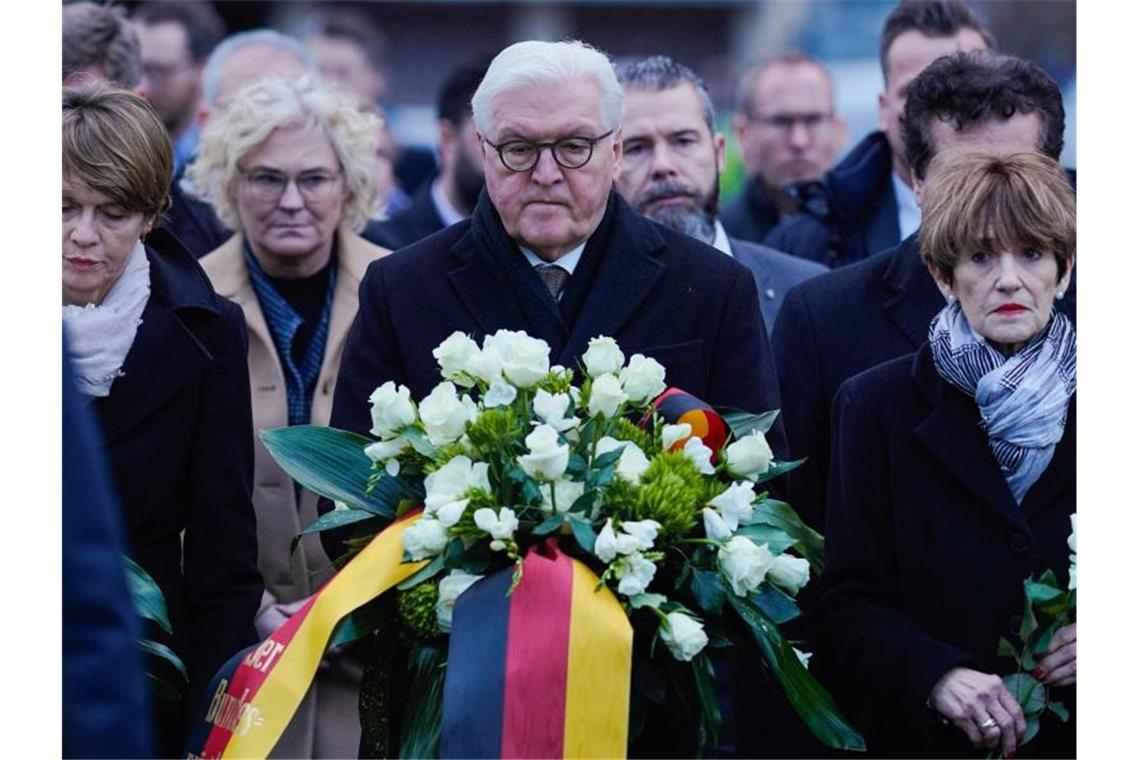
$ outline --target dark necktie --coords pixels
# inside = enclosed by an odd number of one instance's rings
[[[558,300],[567,282],[570,277],[570,273],[557,264],[540,264],[535,266],[535,270],[555,300]]]

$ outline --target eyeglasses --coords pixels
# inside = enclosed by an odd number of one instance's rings
[[[537,143],[526,140],[510,140],[497,144],[483,138],[485,142],[497,151],[504,166],[509,170],[515,172],[523,172],[532,169],[537,163],[543,149],[549,147],[556,164],[567,169],[579,169],[590,161],[596,144],[603,139],[614,133],[612,129],[603,134],[595,137],[571,136],[553,142]]]
[[[751,120],[756,122],[769,129],[790,134],[794,129],[797,123],[802,124],[809,133],[816,133],[822,126],[833,118],[833,112],[811,112],[802,114],[790,114],[780,113],[767,116],[752,116]]]
[[[311,202],[318,202],[328,199],[344,171],[339,171],[334,173],[322,170],[304,172],[294,177],[270,170],[257,169],[247,172],[242,169],[242,175],[247,189],[256,200],[266,203],[276,203],[285,193],[290,182],[294,182],[298,191],[305,200]]]

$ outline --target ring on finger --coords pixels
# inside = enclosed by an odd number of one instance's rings
[[[991,716],[984,721],[978,727],[984,731],[997,727],[998,725],[997,721]]]

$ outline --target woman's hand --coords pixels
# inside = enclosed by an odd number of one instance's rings
[[[933,688],[930,697],[930,704],[939,713],[962,730],[976,747],[985,746],[992,749],[1000,745],[1005,756],[1009,757],[1014,753],[1026,729],[1026,722],[1020,706],[1004,685],[1001,677],[958,666],[946,672]]]
[[[1050,686],[1067,686],[1075,684],[1077,663],[1076,623],[1058,629],[1051,640],[1047,652],[1039,661],[1038,667],[1033,674],[1040,682]]]

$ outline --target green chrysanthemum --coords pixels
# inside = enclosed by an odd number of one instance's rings
[[[660,534],[677,539],[694,529],[701,509],[709,497],[711,479],[706,480],[683,453],[659,453],[642,476],[638,487],[632,486],[616,480],[607,490],[607,501],[619,517],[625,520],[637,520],[652,519],[661,524]]]
[[[506,408],[493,408],[483,411],[467,429],[467,435],[472,445],[477,451],[484,452],[501,451],[513,446],[522,438],[524,431],[521,423],[514,412]]]
[[[647,431],[625,418],[618,418],[611,432],[611,436],[619,440],[632,442],[640,448],[648,457],[654,449],[652,437]]]
[[[535,387],[546,391],[552,394],[568,393],[572,384],[573,378],[573,374],[568,372],[563,374],[556,374],[552,372],[537,382]]]
[[[436,616],[436,605],[439,595],[437,582],[429,580],[405,591],[398,592],[397,609],[400,620],[415,637],[429,640],[443,636],[443,632],[438,628]]]

